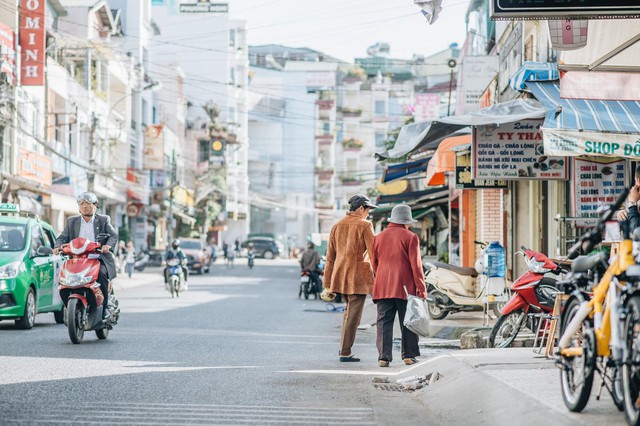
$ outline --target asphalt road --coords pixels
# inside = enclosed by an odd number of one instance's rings
[[[93,333],[86,332],[83,344],[75,345],[70,342],[64,325],[56,325],[51,314],[37,315],[35,328],[28,331],[15,330],[12,322],[0,322],[0,425],[64,424],[428,424],[428,414],[422,401],[411,394],[374,389],[372,376],[393,375],[411,369],[396,362],[388,369],[378,368],[374,329],[358,332],[354,353],[364,359],[361,363],[339,363],[337,355],[342,315],[327,311],[322,300],[298,300],[298,266],[291,260],[257,260],[254,270],[247,269],[246,259],[237,259],[233,270],[217,262],[209,275],[190,277],[189,291],[174,300],[164,289],[159,271],[158,280],[118,290],[122,313],[120,322],[105,341],[99,341]]]

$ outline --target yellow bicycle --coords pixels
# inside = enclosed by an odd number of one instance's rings
[[[586,405],[591,393],[595,371],[602,377],[598,399],[604,386],[608,389],[618,409],[623,410],[623,390],[621,374],[625,351],[625,345],[621,337],[621,317],[626,299],[629,293],[631,280],[627,278],[628,273],[638,273],[632,253],[633,244],[629,236],[628,227],[622,226],[624,238],[620,244],[618,253],[607,266],[606,256],[601,253],[589,256],[577,257],[579,251],[589,252],[597,245],[601,243],[606,223],[624,202],[628,194],[626,189],[613,204],[607,208],[598,222],[595,230],[584,235],[580,239],[569,251],[569,258],[574,260],[569,281],[565,282],[565,292],[570,294],[561,317],[559,348],[557,361],[561,369],[561,389],[565,404],[571,411],[580,412]],[[589,286],[597,282],[591,295],[587,290]]]

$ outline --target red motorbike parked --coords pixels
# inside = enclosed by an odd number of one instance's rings
[[[560,274],[568,271],[543,254],[526,248],[522,245],[523,252],[517,252],[524,256],[529,270],[518,278],[511,287],[512,297],[500,311],[501,315],[493,327],[489,339],[489,346],[498,348],[509,347],[527,321],[529,313],[552,313],[555,302],[555,296],[558,292],[556,285],[557,280],[551,277],[545,277],[546,273]],[[529,324],[530,329],[535,332],[539,320],[532,319]]]
[[[103,321],[103,307],[104,295],[97,280],[100,267],[101,243],[91,241],[84,238],[75,238],[70,243],[61,245],[61,251],[68,257],[63,264],[60,272],[59,283],[59,292],[65,307],[64,321],[67,326],[70,339],[75,345],[82,341],[85,331],[94,330],[99,339],[106,339],[113,325],[117,324],[120,311],[118,302],[115,297],[111,283],[109,283],[109,308],[112,316]]]

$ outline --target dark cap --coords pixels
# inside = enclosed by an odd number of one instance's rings
[[[370,199],[366,196],[362,194],[358,194],[351,197],[348,201],[351,211],[354,211],[360,207],[366,207],[375,209],[375,208],[379,207],[371,203]]]

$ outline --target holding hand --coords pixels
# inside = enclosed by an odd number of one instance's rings
[[[638,185],[634,185],[631,189],[629,193],[628,198],[629,201],[634,203],[635,205],[640,199],[640,186]]]
[[[103,245],[102,248],[102,253],[106,253],[109,252],[109,251],[111,247],[107,245]]]
[[[627,211],[625,210],[619,210],[616,216],[617,221],[622,222],[627,220]]]

